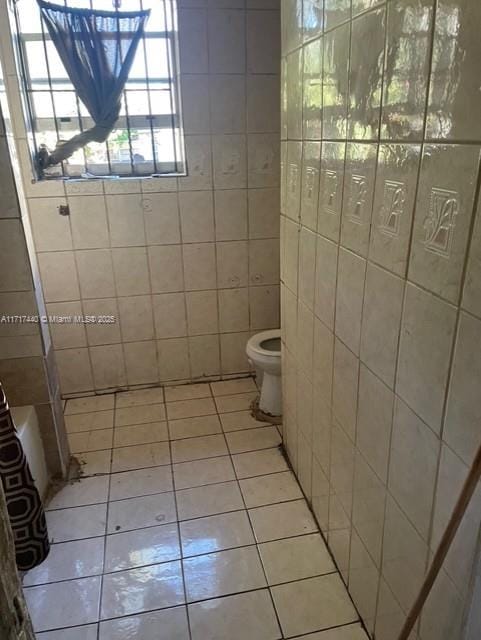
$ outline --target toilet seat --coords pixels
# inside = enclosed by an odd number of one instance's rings
[[[251,337],[248,342],[248,346],[252,352],[260,356],[275,358],[279,358],[281,355],[280,343],[281,333],[280,329],[273,329],[275,330],[270,330],[259,333]],[[261,346],[265,341],[279,339],[279,350],[266,349]]]

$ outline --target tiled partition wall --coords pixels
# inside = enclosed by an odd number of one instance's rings
[[[172,381],[224,376],[249,371],[244,346],[252,333],[279,326],[279,116],[280,12],[278,0],[248,0],[210,1],[181,0],[179,8],[180,59],[186,146],[189,177],[177,179],[158,179],[32,184],[22,121],[15,122],[37,255],[49,315],[114,315],[117,320],[112,326],[51,325],[51,332],[64,395]],[[19,114],[17,80],[10,64],[9,96]],[[69,203],[70,217],[59,216],[58,206]]]
[[[281,252],[284,400],[287,451],[369,632],[379,640],[394,640],[421,584],[429,559],[441,536],[481,438],[481,211],[478,201],[481,131],[479,78],[481,3],[463,0],[327,0],[320,2],[286,0],[283,6]],[[413,636],[422,640],[460,640],[464,608],[470,599],[472,565],[480,526],[481,492],[477,492]]]
[[[29,222],[22,214],[19,198],[23,195],[17,192],[9,149],[14,145],[9,115],[5,107],[2,72],[0,67],[0,377],[10,406],[35,405],[48,468],[51,475],[63,475],[69,456],[69,449],[65,432],[57,372],[47,326],[34,322],[21,323],[8,318],[14,316],[29,316],[33,318],[45,313],[38,278]]]

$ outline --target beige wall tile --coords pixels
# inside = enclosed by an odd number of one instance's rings
[[[475,223],[470,247],[464,288],[462,302],[462,307],[481,318],[481,202],[477,209]]]
[[[298,292],[299,298],[309,309],[313,310],[314,306],[315,286],[316,254],[316,235],[308,229],[301,227],[299,239],[299,271]]]
[[[351,439],[354,439],[356,431],[356,421],[358,394],[359,360],[341,341],[336,339],[335,343],[334,356],[333,393],[332,407],[334,416]]]
[[[154,330],[152,300],[151,295],[147,296],[142,296],[122,297],[118,298],[119,316],[123,342],[132,342],[142,340],[152,340],[154,337]]]
[[[206,291],[194,291],[186,293],[186,303],[188,332],[188,336],[219,333],[219,327],[217,297],[217,291],[212,290]]]
[[[83,299],[93,298],[112,297],[116,295],[116,291],[114,279],[112,255],[110,250],[107,249],[101,250],[77,251],[75,255],[78,273],[81,295]]]
[[[72,347],[85,347],[87,343],[85,327],[82,322],[55,321],[51,320],[49,324],[49,328],[54,348],[57,349]],[[81,303],[78,300],[73,302],[53,303],[47,305],[47,314],[52,317],[65,318],[79,316],[83,316]]]
[[[143,215],[142,198],[140,194],[124,194],[122,195],[110,195],[106,197],[107,210],[109,226],[110,240],[112,247],[120,247],[141,246],[145,245],[145,235],[143,219]]]
[[[247,11],[247,68],[249,73],[279,73],[280,61],[280,16],[278,11]]]
[[[68,201],[70,209],[70,222],[72,230],[73,244],[75,249],[88,249],[105,248],[110,246],[109,231],[107,224],[107,220],[105,200],[104,195],[94,195],[90,196],[82,195],[77,196],[69,196]]]
[[[259,133],[278,132],[280,128],[279,93],[280,89],[279,84],[279,74],[274,75],[251,75],[247,76],[247,131],[251,133]]]
[[[443,439],[467,464],[471,464],[481,442],[481,436],[479,420],[480,408],[479,386],[481,382],[481,364],[479,356],[481,341],[481,321],[465,313],[461,313],[459,323],[449,391],[446,417],[443,432]]]
[[[114,323],[90,323],[86,324],[87,341],[90,346],[113,344],[117,344],[121,342],[120,324],[118,305],[118,299],[114,298],[104,298],[100,299],[83,300],[82,305],[85,315],[99,316],[100,315],[112,316],[114,319]]]
[[[190,370],[187,338],[171,338],[173,339],[157,340],[157,346],[160,377],[160,381],[181,380],[187,380],[191,375]]]
[[[404,281],[389,273],[369,263],[367,268],[361,334],[361,358],[387,385],[393,388],[395,376],[398,350],[398,343],[404,292]]]
[[[220,375],[219,335],[210,335],[208,336],[201,336],[189,337],[189,354],[191,366],[191,373],[192,377],[201,379],[207,377]]]
[[[153,293],[163,293],[180,291],[184,288],[182,265],[182,250],[180,245],[172,245],[170,246],[157,246],[148,248],[149,266]]]
[[[436,433],[440,432],[443,406],[446,389],[450,355],[452,348],[456,313],[455,308],[409,283],[406,288],[406,294],[401,329],[399,357],[397,374],[396,391],[403,399]]]
[[[249,330],[249,291],[246,287],[239,289],[231,289],[219,290],[218,294],[219,304],[219,329],[221,333],[244,331]]]
[[[479,164],[480,146],[443,145],[427,145],[424,149],[413,229],[412,249],[409,264],[409,279],[454,303],[458,301],[472,214]]]
[[[183,110],[184,130],[186,134],[205,134],[210,132],[209,103],[209,87],[207,75],[199,75],[181,74],[181,89],[183,101]]]
[[[59,251],[72,249],[72,238],[69,217],[59,215],[59,206],[64,206],[68,203],[65,198],[37,198],[30,200],[31,214],[30,218],[33,232],[36,251]]]
[[[186,307],[185,302],[185,294],[183,293],[171,293],[156,295],[152,296],[156,336],[158,339],[180,337],[187,335]]]
[[[0,219],[0,271],[2,275],[0,282],[0,291],[26,291],[31,290],[32,284],[31,273],[25,243],[25,238],[20,220],[8,219]]]
[[[267,133],[261,134],[256,134],[252,133],[247,136],[248,154],[248,188],[278,187],[280,180],[280,142],[278,134]]]
[[[237,372],[245,372],[250,370],[250,366],[245,352],[245,348],[250,335],[248,332],[243,332],[239,333],[235,333],[221,334],[220,338],[221,360],[221,374],[229,374]]]
[[[38,260],[45,298],[46,302],[51,302],[77,300],[80,298],[80,293],[74,256],[73,252],[54,252],[39,254]]]
[[[218,134],[233,133],[243,133],[246,129],[246,89],[245,76],[238,74],[221,74],[217,75],[210,75],[208,81],[211,95],[210,108],[210,120],[212,133]]]
[[[179,210],[177,193],[150,193],[142,198],[144,217],[145,229],[147,244],[180,244]]]
[[[245,20],[244,16],[241,12],[234,10],[217,10],[213,9],[209,11],[208,20],[209,58],[209,71],[212,73],[245,73],[246,46],[245,33]]]
[[[182,241],[185,243],[214,241],[214,221],[213,198],[211,190],[204,192],[183,192],[179,194],[180,219],[181,223]]]
[[[217,243],[216,247],[217,269],[217,283],[219,288],[235,288],[248,285],[248,243],[244,241],[237,242],[227,242]]]
[[[339,254],[337,285],[335,331],[337,336],[355,353],[359,355],[361,332],[361,322],[366,270],[366,261],[358,256],[341,248]]]
[[[181,8],[179,11],[179,30],[180,64],[184,73],[207,73],[208,69],[207,23],[207,10],[200,8]]]
[[[207,289],[214,289],[217,283],[216,279],[215,262],[215,243],[204,243],[202,244],[196,244],[184,245],[182,249],[183,255],[183,263],[185,283],[185,291]]]
[[[247,195],[249,192],[243,189],[219,190],[214,192],[215,228],[215,239],[218,241],[243,240],[247,238],[248,231],[247,210]]]
[[[56,359],[60,382],[61,391],[63,394],[76,393],[92,390],[94,385],[93,380],[91,364],[87,347],[78,349],[68,349],[56,351]]]
[[[145,384],[157,382],[159,375],[157,359],[156,346],[154,341],[144,341],[138,342],[125,343],[124,348],[125,362],[127,381],[128,385]]]
[[[116,388],[121,387],[127,384],[124,355],[121,343],[110,345],[89,347],[89,351],[92,367],[95,389],[98,390]]]
[[[138,295],[150,293],[150,288],[149,273],[147,261],[147,252],[145,247],[136,247],[134,248],[121,248],[112,250],[112,254],[117,293],[121,296]],[[151,281],[155,282],[153,276]],[[152,290],[156,291],[154,285]]]
[[[279,286],[271,285],[273,286],[258,286],[249,288],[250,330],[262,330],[276,328],[280,326],[280,315]]]
[[[275,188],[270,189],[248,189],[249,238],[254,239],[279,237],[280,217],[279,213],[280,211],[279,190]]]

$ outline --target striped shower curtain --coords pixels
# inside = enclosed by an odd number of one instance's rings
[[[7,509],[14,538],[17,566],[19,570],[26,571],[33,568],[42,562],[47,556],[50,548],[44,510],[40,497],[36,488],[23,450],[11,417],[10,411],[4,391],[0,382],[0,476],[7,503]]]

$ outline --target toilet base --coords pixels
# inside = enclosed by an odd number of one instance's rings
[[[282,388],[281,377],[280,375],[276,376],[264,371],[262,383],[261,393],[259,401],[259,407],[262,412],[274,416],[282,416]]]

